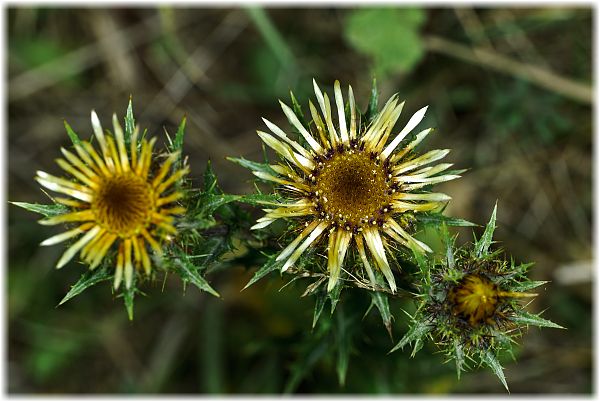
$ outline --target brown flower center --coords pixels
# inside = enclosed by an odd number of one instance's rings
[[[95,214],[97,221],[108,231],[118,235],[123,238],[133,235],[138,233],[140,229],[146,226],[149,217],[154,208],[153,200],[151,190],[149,185],[146,181],[135,175],[130,173],[117,175],[106,179],[101,185],[92,203],[92,208]]]
[[[387,173],[385,168],[367,153],[352,150],[335,153],[330,159],[324,161],[316,173],[313,188],[317,201],[317,209],[321,210],[321,215],[345,225],[354,227],[381,220],[383,215],[389,211],[391,198],[389,194],[390,187],[386,179]]]

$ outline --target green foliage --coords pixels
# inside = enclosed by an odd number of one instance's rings
[[[373,70],[376,75],[383,76],[398,72],[410,72],[424,56],[424,50],[420,38],[419,31],[426,18],[424,11],[419,8],[362,8],[350,12],[347,18],[344,30],[345,39],[358,51],[373,58]]]
[[[509,390],[508,385],[504,374],[503,369],[494,353],[490,349],[485,351],[481,351],[480,354],[481,359],[493,372],[498,378],[505,387],[508,392]]]
[[[262,172],[270,174],[277,174],[270,167],[268,163],[261,163],[248,160],[243,158],[227,157],[227,161],[228,160],[235,163],[248,169],[254,171]]]
[[[429,324],[422,321],[414,321],[412,326],[410,327],[408,331],[403,337],[390,352],[391,353],[404,348],[405,345],[414,344],[413,349],[411,356],[413,357],[419,349],[421,349],[423,343],[422,338],[431,332],[434,328]]]
[[[564,107],[565,100],[558,95],[546,92],[536,88],[525,81],[519,80],[501,85],[493,85],[490,89],[489,106],[486,110],[490,127],[494,127],[494,131],[499,138],[505,139],[517,133],[521,133],[515,138],[524,145],[533,146],[540,144],[548,145],[569,135],[573,130],[576,123],[563,113],[556,112]],[[518,109],[518,114],[513,106],[520,103],[523,107]],[[526,102],[533,97],[537,102]]]
[[[65,119],[64,124],[65,128],[69,137],[74,145],[78,145],[82,142],[81,141],[79,137],[74,131],[71,127],[67,122]]]
[[[242,290],[247,288],[255,283],[268,274],[274,271],[280,270],[284,262],[276,260],[277,255],[273,255],[268,257],[267,261],[257,270],[249,282],[245,286]]]
[[[380,314],[385,327],[388,333],[392,339],[392,322],[393,316],[391,313],[389,303],[389,296],[382,292],[375,292],[370,292],[371,298],[371,304],[367,312],[371,309],[372,306],[376,306],[376,307]]]
[[[73,62],[67,62],[59,64],[55,62],[66,57],[71,50],[65,44],[41,35],[35,35],[21,40],[9,41],[8,51],[11,57],[11,62],[17,63],[25,70],[36,68],[43,69],[45,75],[54,79],[66,80],[63,82],[68,86],[75,86],[80,83],[80,79],[76,75],[76,69]]]
[[[377,86],[376,78],[374,76],[372,83],[372,87],[370,96],[367,109],[364,116],[367,124],[370,124],[376,117],[378,113],[378,98],[379,96]]]
[[[192,257],[188,255],[180,250],[176,249],[175,248],[178,258],[172,261],[174,269],[179,275],[184,283],[190,282],[191,283],[201,290],[209,293],[217,297],[221,297],[208,283],[206,279],[201,276],[200,272],[204,267],[195,265],[190,261]]]
[[[130,96],[127,109],[124,119],[125,129],[124,134],[125,144],[129,147],[135,128],[135,121],[133,113],[133,108],[132,99]]]
[[[433,227],[439,227],[443,224],[450,226],[468,227],[469,226],[477,226],[476,224],[468,221],[461,218],[450,217],[443,215],[439,213],[424,213],[419,215],[415,218],[424,224],[429,225]]]
[[[292,109],[294,113],[302,125],[308,130],[310,129],[309,124],[309,122],[307,121],[301,106],[292,91],[290,91],[290,100],[291,98]]]
[[[58,305],[60,306],[74,297],[80,294],[84,291],[90,287],[95,285],[101,282],[113,279],[114,275],[108,267],[104,263],[101,267],[94,270],[90,270],[86,271],[76,283],[72,285],[70,290],[60,302]]]
[[[495,228],[497,205],[496,203],[493,211],[489,221],[482,236],[479,240],[475,242],[474,248],[476,257],[479,258],[484,258],[488,255],[488,251],[490,246],[492,242],[493,235]]]
[[[557,324],[549,320],[543,318],[538,315],[540,314],[533,314],[522,310],[515,313],[516,314],[510,318],[510,320],[520,324],[537,326],[540,327],[544,327],[561,329],[565,329],[564,327]]]
[[[21,202],[14,202],[10,201],[11,204],[18,206],[32,212],[40,214],[47,218],[58,216],[68,212],[68,208],[63,205],[59,204],[36,204]]]
[[[127,288],[128,287],[123,287],[121,296],[123,300],[127,313],[129,320],[132,321],[134,317],[134,302],[135,294],[139,292],[136,286],[136,277],[134,274],[134,278],[131,287]]]

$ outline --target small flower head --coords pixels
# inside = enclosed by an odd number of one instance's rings
[[[69,196],[69,198],[56,197],[55,201],[70,208],[70,212],[40,221],[43,225],[76,224],[74,228],[45,240],[41,245],[51,245],[82,235],[65,252],[57,263],[57,268],[64,266],[79,252],[80,258],[92,269],[96,268],[113,248],[117,249],[114,284],[116,290],[124,278],[127,289],[131,286],[135,270],[143,269],[147,275],[152,271],[148,247],[157,254],[161,253],[161,242],[165,237],[178,233],[174,225],[175,215],[185,213],[185,208],[173,204],[184,195],[172,187],[189,171],[187,167],[171,172],[173,164],[179,158],[177,153],[170,154],[161,166],[153,171],[155,163],[152,152],[156,138],[138,140],[138,127],[134,129],[127,145],[123,130],[113,114],[114,137],[109,133],[104,133],[96,113],[92,112],[91,117],[93,130],[100,149],[100,154],[90,142],[82,141],[74,145],[75,153],[62,148],[63,158],[57,159],[57,164],[72,177],[66,178],[57,177],[42,171],[37,172],[36,180],[43,186],[53,191]]]
[[[458,375],[465,369],[467,360],[479,361],[489,366],[506,386],[502,369],[497,359],[497,352],[504,350],[510,351],[522,329],[528,325],[533,325],[560,328],[560,326],[524,310],[522,301],[537,296],[526,291],[546,283],[527,279],[526,273],[531,264],[514,265],[513,261],[508,261],[501,257],[502,250],[489,252],[495,223],[496,208],[481,240],[476,241],[472,249],[464,247],[455,249],[447,232],[443,230],[447,248],[446,257],[439,262],[430,262],[415,253],[421,273],[420,290],[421,303],[414,316],[411,329],[394,350],[412,342],[416,345],[413,354],[422,346],[422,337],[429,336],[449,358],[455,359]]]
[[[426,129],[413,136],[408,136],[424,118],[427,107],[422,108],[413,115],[403,129],[394,134],[394,127],[404,106],[395,95],[385,104],[383,110],[367,121],[357,112],[352,88],[348,87],[348,102],[344,103],[340,84],[336,81],[334,87],[335,105],[331,105],[328,95],[322,92],[314,81],[314,88],[320,113],[313,103],[309,102],[312,121],[307,125],[297,103],[292,108],[281,102],[283,111],[306,145],[302,145],[270,121],[264,120],[271,133],[257,131],[262,140],[282,157],[282,162],[270,165],[268,169],[252,172],[258,177],[278,184],[286,201],[266,210],[267,214],[259,219],[254,229],[264,228],[278,219],[291,219],[300,230],[296,237],[276,258],[283,263],[283,271],[293,266],[304,252],[324,238],[327,243],[328,292],[338,283],[347,255],[353,244],[371,284],[375,284],[374,267],[383,274],[392,292],[396,291],[396,283],[386,254],[397,244],[408,248],[413,247],[426,252],[431,251],[427,245],[413,238],[405,218],[413,213],[440,210],[450,198],[444,194],[425,191],[427,186],[457,178],[457,174],[442,174],[451,164],[428,165],[446,156],[449,150],[433,150],[419,156],[413,149],[433,130]]]

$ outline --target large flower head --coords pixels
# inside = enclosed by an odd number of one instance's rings
[[[138,127],[134,129],[127,145],[123,130],[113,114],[114,137],[109,133],[104,133],[97,115],[92,111],[91,118],[94,134],[100,148],[100,154],[90,142],[82,141],[74,144],[75,154],[61,147],[64,158],[57,159],[57,164],[72,177],[62,178],[41,171],[37,172],[36,180],[43,186],[53,191],[69,196],[69,198],[56,197],[55,201],[68,207],[70,212],[40,221],[43,225],[76,224],[74,228],[45,240],[41,245],[52,245],[82,235],[65,252],[57,263],[57,268],[64,266],[79,252],[80,258],[93,269],[98,266],[112,249],[117,248],[114,286],[117,290],[124,277],[127,288],[131,286],[135,269],[143,269],[147,275],[152,271],[148,247],[159,255],[161,251],[161,239],[177,233],[174,224],[175,215],[185,213],[185,208],[173,204],[184,195],[172,188],[188,171],[187,166],[172,172],[178,153],[171,153],[159,168],[154,170],[153,149],[156,138],[138,140]]]
[[[416,112],[399,132],[393,131],[404,105],[395,94],[386,104],[383,109],[369,121],[361,121],[361,115],[357,112],[352,88],[348,87],[348,103],[345,105],[339,82],[335,81],[334,90],[335,105],[333,109],[328,96],[313,82],[320,113],[313,103],[308,102],[313,122],[309,125],[301,122],[301,116],[281,101],[283,111],[306,145],[301,145],[275,124],[263,119],[272,134],[257,131],[262,140],[283,158],[283,162],[271,165],[272,172],[254,171],[255,176],[281,185],[288,201],[268,210],[253,228],[263,228],[280,218],[293,218],[302,229],[298,235],[278,256],[279,261],[285,260],[282,270],[290,268],[306,250],[323,237],[327,237],[328,251],[329,292],[333,289],[338,281],[348,251],[354,244],[371,283],[375,284],[374,267],[382,272],[393,292],[397,289],[386,253],[393,243],[426,251],[431,251],[427,245],[415,239],[401,222],[403,215],[441,209],[450,198],[445,194],[428,192],[424,189],[433,184],[457,178],[457,174],[442,174],[452,165],[447,163],[427,166],[444,157],[450,150],[433,150],[421,155],[415,153],[415,147],[433,130],[429,128],[408,137],[424,117],[427,106]]]

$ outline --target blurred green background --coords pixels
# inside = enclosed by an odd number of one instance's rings
[[[153,134],[173,133],[184,114],[188,119],[185,147],[194,177],[198,179],[209,157],[225,191],[235,193],[253,192],[249,172],[225,160],[225,156],[261,157],[261,144],[254,130],[263,128],[260,116],[286,126],[276,99],[287,99],[292,88],[303,106],[307,104],[313,77],[331,94],[334,79],[353,86],[359,106],[365,108],[374,74],[384,101],[396,91],[407,103],[399,124],[425,104],[430,105],[424,125],[438,128],[424,147],[453,149],[448,158],[458,168],[471,168],[461,179],[436,187],[454,198],[446,212],[479,223],[486,223],[497,198],[499,206],[497,239],[519,261],[535,261],[533,279],[550,281],[530,307],[569,330],[529,329],[517,351],[518,362],[503,361],[512,393],[592,393],[592,226],[592,10],[588,8],[432,8],[428,9],[308,8],[189,9],[168,7],[99,9],[33,8],[6,8],[8,36],[8,200],[47,202],[32,177],[39,168],[56,174],[60,146],[69,146],[63,119],[85,138],[91,134],[89,111],[95,108],[107,128],[113,111],[122,116],[131,93],[137,120]],[[303,287],[287,286],[275,275],[240,293],[254,271],[240,266],[214,273],[210,278],[221,300],[190,287],[185,292],[175,276],[150,285],[136,301],[135,321],[128,322],[121,300],[115,300],[107,283],[95,287],[60,307],[55,307],[85,268],[75,263],[59,271],[52,269],[63,248],[59,246],[40,248],[37,244],[57,231],[38,225],[34,214],[8,206],[8,393],[359,393],[504,393],[503,387],[489,370],[473,371],[457,382],[453,364],[446,364],[430,344],[411,360],[408,350],[386,355],[406,329],[402,302],[393,302],[394,342],[390,340],[376,311],[362,318],[370,300],[348,292],[338,307],[347,321],[362,321],[351,335],[352,351],[346,385],[338,385],[331,339],[311,332],[313,300],[299,298]],[[473,238],[469,230],[461,230],[460,243]]]

